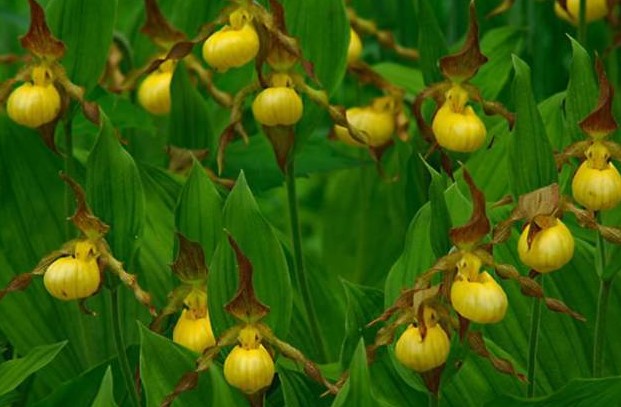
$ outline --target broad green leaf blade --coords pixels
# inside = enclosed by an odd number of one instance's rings
[[[392,62],[382,62],[373,66],[372,69],[379,74],[392,83],[404,89],[412,95],[418,94],[421,90],[425,88],[425,84],[422,72],[418,69],[413,68]]]
[[[224,1],[205,1],[207,2],[192,0],[177,0],[176,2],[164,3],[161,6],[164,12],[172,11],[166,14],[170,16],[170,21],[175,27],[184,32],[190,38],[195,37],[198,33],[201,26],[207,22],[215,19],[220,11],[227,5]],[[200,43],[197,47],[202,46]]]
[[[114,397],[113,382],[113,378],[112,371],[109,366],[106,371],[102,380],[101,385],[95,399],[91,405],[91,407],[117,407]]]
[[[358,406],[378,406],[385,407],[388,405],[376,398],[371,389],[371,379],[368,368],[364,341],[360,339],[356,348],[349,370],[349,378],[339,392],[331,407]]]
[[[343,280],[342,281],[347,299],[346,326],[346,334],[341,349],[340,362],[343,367],[347,366],[351,363],[351,359],[360,340],[361,336],[368,343],[373,343],[377,327],[367,328],[366,325],[383,312],[384,298],[382,291],[373,288],[356,285]]]
[[[472,79],[472,83],[478,86],[485,99],[490,100],[495,100],[501,92],[509,80],[512,69],[512,54],[519,54],[523,47],[524,30],[514,27],[506,26],[493,29],[488,31],[483,35],[480,45],[482,53],[488,57],[488,62],[481,67],[476,76]]]
[[[168,339],[154,333],[140,324],[141,345],[140,358],[140,365],[141,377],[147,406],[158,406],[168,394],[172,392],[176,384],[183,374],[195,370],[195,360],[198,355],[172,342]],[[233,406],[244,405],[245,401],[241,394],[232,390],[223,379],[221,368],[214,363],[208,370],[199,377],[198,385],[196,389],[182,394],[172,406],[192,406],[196,405]]]
[[[183,63],[179,63],[176,67],[173,76],[170,89],[171,95],[171,108],[169,128],[170,140],[170,144],[179,147],[191,149],[211,149],[215,139],[209,132],[210,126],[207,105],[205,101],[198,91],[197,87],[191,83],[186,67]]]
[[[132,259],[143,230],[145,215],[145,206],[143,190],[139,172],[133,159],[123,148],[110,121],[102,112],[102,124],[97,142],[88,158],[86,184],[87,198],[95,215],[101,219],[110,226],[110,231],[106,237],[114,255],[127,264]]]
[[[312,62],[315,73],[321,85],[328,93],[332,93],[341,81],[345,73],[347,51],[349,43],[349,25],[343,1],[330,0],[282,0],[282,4],[285,10],[285,18],[288,31],[299,40],[305,59]]]
[[[446,182],[440,174],[436,173],[432,173],[432,179],[429,190],[431,216],[430,229],[430,240],[433,251],[436,257],[442,257],[448,253],[452,245],[449,238],[449,231],[452,227],[451,220],[444,195]]]
[[[278,377],[281,383],[285,405],[289,407],[325,407],[330,406],[333,398],[326,396],[321,397],[321,393],[325,392],[325,388],[321,386],[304,375],[298,372],[290,370],[283,366],[277,364]]]
[[[198,242],[202,245],[207,265],[211,261],[213,254],[222,235],[222,199],[214,185],[199,162],[195,161],[180,196],[176,209],[176,229],[186,237]]]
[[[566,118],[566,127],[571,140],[576,141],[585,137],[578,124],[584,118],[596,107],[598,96],[598,87],[593,70],[593,63],[587,51],[573,38],[569,37],[572,48],[572,61],[570,69],[570,75],[565,104]]]
[[[486,404],[489,407],[501,405],[507,407],[545,407],[585,406],[611,406],[618,405],[619,400],[621,400],[621,376],[614,376],[600,379],[580,379],[572,381],[557,392],[549,396],[532,399],[518,398],[510,396],[501,396]]]
[[[527,64],[515,55],[513,59],[515,74],[513,93],[516,109],[516,121],[514,130],[507,153],[509,158],[509,177],[513,194],[518,196],[551,184],[557,181],[557,174],[552,151],[541,116],[537,108],[531,86],[531,71]]]
[[[66,44],[67,52],[62,61],[71,80],[78,85],[85,87],[87,93],[94,88],[104,71],[112,39],[117,7],[117,0],[51,0],[48,4],[46,12],[51,31]]]
[[[448,54],[448,50],[445,38],[439,25],[438,20],[430,4],[430,0],[416,0],[419,29],[419,40],[418,47],[420,55],[420,63],[424,78],[425,84],[429,85],[441,81],[443,78],[439,68],[438,61],[442,56]]]
[[[271,226],[262,215],[245,179],[245,174],[241,173],[225,203],[223,211],[224,227],[230,232],[252,264],[253,268],[253,282],[257,298],[272,309],[265,321],[279,337],[286,337],[289,328],[292,309],[291,281],[287,264],[282,248]],[[209,307],[215,332],[220,333],[236,322],[222,308],[232,299],[238,287],[238,272],[233,251],[223,233],[212,260],[208,279]]]
[[[3,395],[13,390],[31,375],[44,367],[54,359],[66,344],[68,342],[64,341],[51,345],[46,345],[35,348],[28,352],[24,357],[8,361],[0,364],[0,395]]]
[[[55,407],[64,404],[66,400],[71,399],[72,403],[77,406],[89,406],[93,401],[101,386],[102,378],[106,371],[110,361],[107,361],[102,364],[78,375],[56,387],[51,394],[33,404],[28,404],[34,407]]]
[[[137,265],[143,276],[149,291],[154,297],[157,305],[163,306],[168,294],[172,290],[173,279],[170,266],[173,260],[174,234],[175,229],[174,222],[174,212],[182,187],[181,183],[165,171],[158,168],[144,165],[139,165],[140,174],[145,196],[145,211],[146,211],[143,243],[138,254]]]

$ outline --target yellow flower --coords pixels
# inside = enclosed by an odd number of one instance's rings
[[[216,341],[213,333],[207,308],[207,294],[202,290],[194,288],[188,295],[185,300],[185,304],[188,308],[183,310],[181,315],[173,331],[173,341],[195,352],[200,353],[207,348],[215,345]]]
[[[45,67],[38,66],[32,69],[32,83],[26,82],[11,92],[7,102],[7,112],[10,118],[17,123],[32,128],[36,128],[52,121],[58,116],[61,108],[61,101],[60,96],[53,83],[51,71]]]
[[[450,348],[450,341],[447,334],[441,326],[435,322],[435,312],[430,308],[425,308],[425,322],[427,329],[426,335],[423,340],[418,327],[411,325],[406,329],[397,342],[395,346],[395,356],[400,363],[413,370],[419,372],[424,372],[440,366],[446,362]]]
[[[240,331],[238,339],[240,343],[229,354],[225,360],[224,365],[224,376],[228,383],[247,394],[253,394],[267,387],[271,384],[275,372],[273,360],[265,348],[261,343],[261,338],[259,332],[252,325],[248,325]]]
[[[170,86],[173,74],[174,64],[171,60],[167,60],[155,71],[150,73],[141,84],[138,91],[138,101],[146,110],[155,115],[164,115],[169,113],[171,108],[171,101]]]
[[[574,239],[569,229],[559,219],[555,219],[554,225],[550,227],[544,228],[536,233],[529,248],[528,243],[528,237],[531,226],[529,223],[521,234],[518,244],[518,253],[521,261],[530,268],[540,273],[547,273],[559,269],[569,262],[573,256],[574,250]]]
[[[451,287],[451,301],[455,310],[462,316],[474,322],[485,324],[498,322],[502,320],[505,316],[508,304],[507,297],[501,286],[486,272],[480,273],[481,261],[476,255],[469,253],[465,253],[463,257],[457,264],[458,273]]]
[[[259,38],[255,29],[252,23],[252,16],[244,9],[236,9],[229,17],[230,25],[225,26],[221,29],[210,36],[205,42],[202,49],[203,57],[208,64],[217,70],[223,72],[229,69],[242,66],[254,59],[259,50]]]
[[[75,254],[71,256],[62,257],[54,261],[47,269],[44,275],[44,285],[49,293],[56,298],[63,300],[71,300],[84,298],[88,297],[97,291],[101,282],[101,277],[100,270],[97,263],[97,253],[96,248],[90,241],[81,241],[76,244],[75,250]]]
[[[610,154],[606,146],[599,142],[594,142],[586,152],[587,160],[582,163],[574,176],[572,183],[572,192],[575,200],[585,207],[593,211],[610,209],[618,205],[621,200],[621,176],[616,168],[610,161]]]
[[[379,147],[387,144],[390,140],[395,130],[394,103],[394,99],[390,96],[376,98],[370,106],[349,108],[346,112],[346,117],[349,124],[360,131],[368,137],[367,144],[372,147]],[[334,133],[337,138],[347,144],[354,146],[362,146],[364,145],[353,139],[348,130],[344,127],[338,125],[334,127]]]
[[[562,8],[559,1],[555,1],[554,10],[558,17],[574,25],[578,25],[580,10],[580,0],[567,0],[567,12]],[[609,14],[607,0],[586,0],[586,10],[585,19],[587,23],[589,23],[603,18]]]
[[[259,93],[254,100],[252,104],[252,109],[255,119],[264,126],[276,126],[278,125],[289,126],[296,124],[301,119],[303,112],[303,106],[302,99],[292,87],[293,83],[289,75],[282,73],[276,73],[271,76],[270,82],[270,86]]]
[[[465,106],[469,98],[467,93],[460,85],[455,85],[446,93],[446,101],[436,113],[432,123],[432,129],[437,143],[442,147],[448,150],[458,152],[472,152],[480,148],[484,143],[487,135],[485,126],[473,110],[471,106]]]
[[[353,28],[350,28],[350,39],[347,52],[347,64],[351,64],[359,59],[362,52],[362,45],[361,40],[359,36]]]

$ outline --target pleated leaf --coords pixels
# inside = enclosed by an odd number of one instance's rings
[[[258,300],[271,308],[270,314],[264,320],[279,337],[286,337],[289,327],[292,310],[292,297],[289,271],[283,250],[271,226],[262,215],[242,172],[225,203],[223,211],[223,225],[230,232],[252,264],[253,268],[253,283]],[[208,283],[209,305],[214,330],[219,334],[236,321],[224,311],[223,306],[232,299],[238,287],[238,271],[233,251],[223,233],[211,263]]]
[[[12,391],[31,375],[44,367],[51,362],[64,347],[67,341],[50,345],[46,345],[35,348],[29,351],[24,357],[11,360],[0,364],[0,396]]]
[[[62,61],[67,71],[68,76],[77,84],[85,87],[88,93],[97,83],[104,70],[112,40],[117,6],[117,0],[51,0],[48,4],[46,12],[49,24],[53,33],[66,44],[67,52]]]
[[[531,71],[527,64],[515,55],[513,61],[515,72],[515,76],[513,88],[513,93],[516,109],[516,122],[507,153],[509,165],[509,178],[513,195],[518,196],[548,185],[557,181],[557,174],[551,147],[542,118],[537,107],[531,85]]]
[[[190,174],[181,192],[176,209],[176,227],[186,238],[199,242],[202,246],[208,264],[222,235],[222,199],[214,185],[199,162],[194,161]]]
[[[145,215],[145,206],[143,189],[139,172],[132,157],[121,145],[116,132],[108,118],[102,114],[102,124],[97,141],[88,158],[86,184],[87,198],[95,214],[112,228],[106,237],[114,255],[122,261],[129,262],[132,258],[143,231]]]

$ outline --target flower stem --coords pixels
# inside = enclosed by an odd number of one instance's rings
[[[604,343],[605,331],[607,319],[608,300],[612,284],[612,280],[601,279],[598,301],[595,326],[593,354],[593,377],[595,378],[602,377],[602,373],[603,367],[602,360]]]
[[[596,271],[600,279],[600,286],[598,300],[594,334],[593,357],[593,370],[592,375],[596,378],[602,376],[603,365],[602,361],[603,357],[604,340],[607,320],[607,314],[610,291],[612,284],[612,278],[606,278],[604,275],[606,264],[606,256],[603,238],[600,233],[596,233],[596,248],[595,263]],[[598,213],[598,223],[601,223],[601,218]]]
[[[586,19],[586,0],[580,0],[579,14],[578,27],[578,42],[584,46],[586,45],[587,26]]]
[[[428,392],[428,406],[431,407],[438,407],[439,405],[439,397],[438,397],[431,392]]]
[[[75,164],[73,154],[72,120],[70,117],[64,121],[63,129],[64,135],[64,172],[70,177],[75,177]],[[68,217],[72,216],[74,201],[73,193],[69,185],[65,184],[65,216]],[[65,235],[66,239],[72,238],[71,233],[72,228],[71,226],[71,222],[65,222]]]
[[[118,290],[114,288],[109,289],[110,295],[110,308],[111,322],[113,329],[113,333],[115,345],[117,352],[121,371],[132,407],[140,407],[140,402],[136,387],[135,386],[133,380],[132,372],[127,355],[121,324],[121,320],[119,311]]]
[[[319,324],[307,276],[305,272],[302,245],[296,188],[296,182],[294,170],[294,161],[292,158],[288,163],[285,175],[289,213],[291,228],[292,242],[294,254],[294,260],[295,270],[294,277],[305,305],[308,318],[313,337],[321,356],[325,357],[327,354],[321,333]]]
[[[530,398],[534,397],[535,393],[535,380],[536,362],[541,314],[541,299],[537,298],[533,298],[533,303],[531,319],[531,330],[529,340],[529,347],[527,371],[528,386],[527,389],[527,396]],[[541,285],[543,288],[543,274],[541,277]]]

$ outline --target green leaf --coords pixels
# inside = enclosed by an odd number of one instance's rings
[[[372,67],[373,71],[379,74],[395,85],[403,88],[410,94],[415,95],[425,88],[425,84],[422,72],[418,69],[413,68],[392,62],[381,62]]]
[[[271,226],[262,215],[242,172],[236,182],[235,186],[226,200],[223,211],[224,227],[228,229],[252,264],[254,272],[253,283],[258,300],[271,307],[270,313],[264,321],[273,329],[277,336],[285,337],[289,329],[292,307],[291,283],[287,264],[283,250]],[[233,251],[223,233],[212,260],[208,279],[209,305],[214,331],[220,333],[236,321],[224,311],[223,306],[232,299],[238,287],[238,273]]]
[[[171,110],[169,128],[170,140],[170,144],[179,147],[191,149],[211,149],[214,141],[209,131],[210,129],[209,116],[206,102],[200,94],[196,86],[191,83],[186,67],[183,63],[179,63],[175,69],[171,83]]]
[[[285,18],[288,31],[300,41],[304,58],[313,63],[314,72],[323,88],[330,94],[338,87],[345,73],[347,52],[349,44],[349,25],[343,1],[330,0],[282,0],[282,4],[285,10]]]
[[[594,74],[592,61],[587,51],[573,38],[569,37],[572,48],[572,61],[570,69],[570,75],[565,104],[566,118],[566,126],[571,140],[576,141],[584,138],[584,135],[578,124],[583,119],[596,107],[598,96],[598,86]]]
[[[110,366],[106,371],[102,380],[100,388],[91,406],[92,407],[118,407],[114,399],[113,382],[113,377],[112,372]]]
[[[346,328],[345,339],[342,343],[340,361],[343,367],[349,364],[361,337],[368,343],[373,342],[377,327],[367,328],[366,325],[383,312],[384,300],[383,292],[374,288],[361,286],[350,283],[345,280],[341,280],[343,285],[347,299],[347,307],[345,324]]]
[[[354,406],[380,406],[385,407],[388,405],[375,397],[371,389],[371,379],[369,373],[365,348],[364,341],[360,339],[356,348],[349,370],[349,378],[339,392],[331,407]]]
[[[101,386],[102,378],[106,371],[108,366],[110,366],[110,362],[106,361],[100,365],[78,375],[56,387],[51,394],[33,404],[32,407],[55,407],[64,404],[66,400],[71,399],[73,405],[80,406],[89,406],[93,401]]]
[[[172,392],[176,384],[185,373],[193,371],[195,367],[196,354],[180,346],[140,325],[141,342],[140,361],[140,370],[147,406],[158,406],[168,394]],[[182,394],[172,406],[212,405],[217,406],[233,406],[244,405],[245,401],[241,394],[232,390],[223,379],[221,368],[213,363],[206,372],[200,375],[196,389]]]
[[[144,165],[139,165],[140,174],[145,196],[145,223],[143,237],[143,243],[140,248],[137,259],[138,267],[144,277],[149,291],[153,296],[157,305],[163,306],[168,294],[171,290],[173,280],[170,265],[173,260],[174,236],[174,212],[182,187],[181,183],[165,171],[161,169]]]
[[[438,62],[440,58],[448,53],[446,41],[433,10],[430,4],[430,0],[416,0],[419,29],[419,40],[418,47],[420,55],[420,64],[424,79],[426,85],[430,85],[437,82],[444,80],[439,68]]]
[[[68,341],[64,341],[55,344],[36,347],[29,351],[24,357],[8,361],[0,364],[0,395],[3,395],[15,389],[21,383],[34,373],[38,371],[50,363],[66,345]]]
[[[78,85],[85,87],[87,93],[94,88],[104,70],[112,40],[117,6],[117,0],[51,0],[48,4],[46,14],[52,32],[65,43],[67,52],[62,61],[67,71],[69,78]]]
[[[480,46],[483,54],[488,57],[488,62],[482,66],[476,76],[473,78],[472,83],[480,88],[485,99],[490,100],[495,100],[501,92],[509,80],[512,69],[512,54],[519,54],[523,47],[525,31],[523,29],[509,26],[497,28],[487,31],[481,40]]]
[[[609,406],[618,405],[619,400],[621,400],[621,376],[615,376],[599,379],[581,379],[573,380],[557,392],[546,397],[531,399],[519,398],[511,396],[501,396],[486,404],[489,407],[501,405],[507,407],[554,407],[577,406]]]
[[[557,181],[557,174],[553,154],[540,113],[535,102],[532,90],[530,69],[527,64],[515,55],[513,61],[515,72],[515,76],[513,92],[516,108],[516,119],[515,128],[507,152],[509,159],[509,177],[513,194],[518,196],[551,184]]]
[[[316,382],[311,380],[305,375],[295,371],[290,370],[283,366],[277,364],[278,377],[281,382],[284,400],[284,405],[288,407],[305,407],[309,406],[318,407],[325,407],[330,406],[332,400],[331,397],[325,397],[319,396],[326,390]]]
[[[139,172],[133,159],[123,148],[110,121],[102,111],[102,124],[97,142],[88,158],[87,165],[86,190],[88,199],[94,214],[108,224],[111,228],[106,238],[111,247],[113,254],[122,261],[129,262],[132,258],[138,242],[142,235],[145,217],[145,206],[143,190]]]
[[[446,183],[441,175],[434,171],[431,174],[432,178],[429,190],[429,194],[431,211],[430,230],[430,241],[434,253],[438,258],[446,255],[449,251],[452,245],[449,238],[449,231],[452,227],[451,220],[444,195]]]
[[[184,236],[201,244],[203,248],[206,262],[210,262],[217,245],[222,235],[222,199],[217,190],[198,161],[194,161],[193,167],[180,195],[176,211],[176,227]]]

